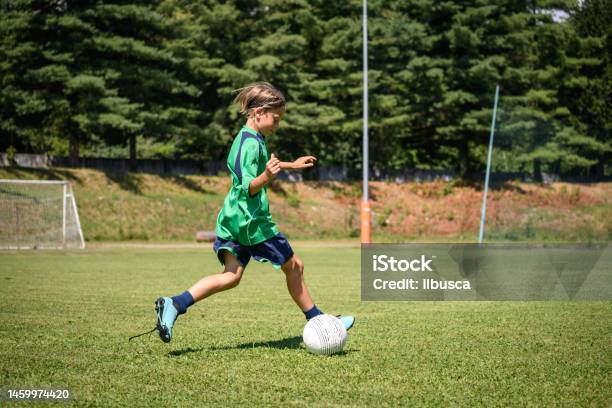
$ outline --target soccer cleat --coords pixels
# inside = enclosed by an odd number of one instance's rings
[[[337,315],[338,319],[340,319],[344,326],[344,327],[347,331],[351,329],[353,326],[355,321],[355,317],[353,316],[347,316]]]
[[[178,314],[178,311],[174,305],[172,299],[167,297],[160,297],[155,302],[155,308],[157,316],[157,330],[162,341],[166,343],[170,342],[172,338],[172,329]]]

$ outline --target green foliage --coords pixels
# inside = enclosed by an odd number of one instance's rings
[[[148,2],[49,3],[23,0],[3,3],[0,19],[0,132],[0,150],[12,146],[25,151],[64,153],[69,144],[73,154],[141,143],[173,146],[161,150],[158,156],[221,160],[242,121],[232,103],[232,91],[255,80],[269,80],[285,92],[289,102],[278,136],[269,139],[269,148],[286,161],[308,153],[318,156],[320,164],[343,164],[355,172],[361,165],[362,99],[362,52],[361,1],[349,0],[334,1],[268,0],[194,2],[185,0],[159,0]],[[570,1],[495,1],[371,0],[369,4],[370,160],[374,170],[413,168],[454,168],[464,175],[484,170],[495,85],[502,86],[495,168],[510,171],[548,172],[588,176],[610,174],[612,75],[610,59],[610,9],[608,0]]]
[[[78,157],[81,147],[102,142],[109,145],[122,144],[139,134],[152,139],[172,138],[177,125],[185,122],[184,117],[188,115],[190,99],[200,92],[191,84],[177,79],[176,68],[180,62],[165,45],[174,33],[154,8],[156,4],[111,4],[98,2],[88,5],[66,2],[51,7],[42,2],[16,2],[3,4],[1,20],[3,26],[0,53],[5,58],[0,70],[3,87],[0,98],[3,102],[2,117],[2,130],[10,139],[9,145],[16,145],[36,152],[67,153],[55,149],[63,143],[53,143],[54,138],[69,141],[71,156]]]

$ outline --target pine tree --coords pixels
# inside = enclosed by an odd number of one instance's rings
[[[105,117],[101,125],[106,125],[109,129],[105,136],[107,143],[128,143],[130,159],[136,159],[136,136],[141,133],[145,138],[167,140],[179,134],[201,113],[191,105],[191,98],[198,96],[200,91],[193,85],[186,81],[179,79],[177,71],[183,60],[175,57],[167,47],[168,42],[179,37],[169,22],[155,10],[155,3],[146,1],[140,2],[133,1],[132,4],[108,4],[108,2],[97,4],[95,8],[83,12],[87,21],[97,29],[96,34],[91,40],[90,48],[92,69],[103,74],[117,91],[117,96],[126,102],[122,105],[118,105],[115,113]]]
[[[15,1],[4,5],[2,17],[2,41],[0,52],[4,58],[0,67],[3,85],[0,97],[3,103],[2,130],[11,138],[20,140],[22,146],[31,148],[35,151],[62,151],[68,143],[72,161],[78,159],[82,146],[97,141],[109,144],[130,144],[130,158],[135,158],[135,141],[138,133],[147,137],[164,139],[181,130],[181,126],[199,113],[190,108],[188,100],[199,92],[191,85],[176,79],[174,71],[180,62],[164,47],[168,32],[173,33],[159,15],[153,11],[151,1],[140,4],[111,4],[99,2],[53,3],[38,1]]]
[[[564,175],[580,173],[597,163],[597,152],[604,146],[585,132],[586,128],[571,112],[569,107],[587,79],[580,73],[584,66],[588,66],[593,62],[580,56],[583,45],[567,21],[554,16],[566,15],[571,9],[569,2],[541,2],[529,9],[527,13],[518,14],[511,22],[515,32],[521,33],[520,38],[515,34],[507,45],[512,65],[505,72],[505,91],[510,97],[506,99],[506,116],[501,116],[507,138],[513,138],[510,148],[519,165],[519,169],[532,171],[536,180],[541,180],[543,171]]]
[[[610,113],[612,109],[612,2],[608,0],[586,0],[573,10],[570,22],[575,32],[570,47],[573,56],[569,62],[571,70],[566,81],[563,94],[564,102],[571,112],[576,127],[580,133],[576,132],[578,140],[572,147],[579,149],[579,154],[586,156],[590,165],[587,171],[590,176],[599,177],[612,174],[610,163],[612,156],[612,121]]]
[[[21,147],[34,152],[48,152],[71,143],[71,152],[76,153],[80,144],[90,139],[92,135],[92,124],[102,108],[97,99],[112,94],[104,78],[80,70],[80,62],[75,48],[90,35],[92,28],[78,18],[66,15],[65,4],[23,0],[3,3],[0,26],[2,31],[0,51],[3,61],[0,67],[2,82],[0,97],[2,104],[2,131],[7,139]]]
[[[136,158],[136,141],[163,143],[165,156],[221,160],[242,121],[231,92],[253,81],[268,80],[284,91],[289,101],[284,121],[277,136],[269,139],[269,148],[287,161],[305,153],[317,155],[320,164],[341,164],[356,172],[361,166],[362,118],[362,1],[354,0],[327,2],[320,0],[211,0],[199,3],[186,0],[57,2],[17,0],[2,3],[0,22],[0,130],[3,136],[0,145],[41,152],[70,151],[75,159],[81,148],[93,146],[129,146],[130,156]],[[464,176],[484,169],[495,84],[501,84],[500,112],[494,166],[497,170],[547,172],[569,175],[606,174],[611,153],[609,115],[611,95],[609,0],[588,0],[577,6],[571,0],[499,1],[369,0],[370,163],[375,172],[411,168],[454,168]],[[569,22],[559,17],[571,13]]]

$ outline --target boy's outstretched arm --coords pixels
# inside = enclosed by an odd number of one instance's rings
[[[299,170],[311,167],[313,167],[317,159],[313,156],[304,156],[299,158],[293,162],[283,162],[279,161],[274,154],[271,154],[270,160],[267,162],[265,171],[250,182],[249,187],[249,195],[253,196],[259,192],[263,187],[277,177],[280,170]]]
[[[311,156],[304,156],[297,159],[293,162],[280,162],[281,168],[283,170],[299,170],[311,167],[313,167],[318,158]]]

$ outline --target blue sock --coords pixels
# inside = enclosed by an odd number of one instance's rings
[[[314,306],[309,310],[305,312],[304,313],[307,320],[309,320],[314,317],[320,315],[324,313],[322,311],[318,309],[316,305],[312,305]]]
[[[188,307],[194,304],[194,300],[192,296],[188,291],[184,291],[182,294],[172,297],[173,302],[179,313],[180,314],[184,314],[187,310]]]

